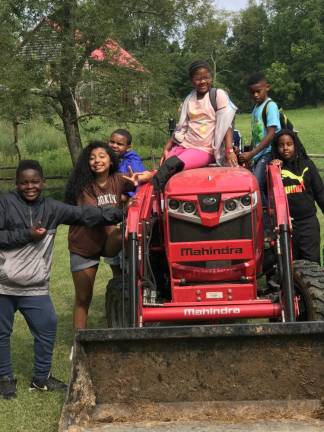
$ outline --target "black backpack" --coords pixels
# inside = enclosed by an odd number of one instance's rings
[[[213,88],[213,87],[209,89],[209,96],[211,104],[215,111],[216,113],[217,109],[217,105],[216,101],[217,93],[217,88]]]
[[[294,128],[293,124],[285,114],[282,108],[278,105],[280,120],[281,129],[287,129],[297,133],[297,132]],[[267,109],[268,105],[272,100],[273,99],[269,99],[265,104],[262,111],[262,118],[265,128],[267,128],[267,124],[266,120],[267,116]]]

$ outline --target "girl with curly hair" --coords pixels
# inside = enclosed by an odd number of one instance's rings
[[[117,173],[118,159],[115,153],[105,142],[97,141],[92,141],[88,146],[84,148],[71,174],[66,187],[65,202],[76,205],[91,205],[99,207],[122,207],[122,195],[134,190],[140,175],[130,172],[130,177]],[[101,256],[106,257],[115,257],[121,249],[121,231],[119,226],[112,226],[91,228],[78,226],[71,226],[69,231],[68,244],[70,255],[70,264],[75,290],[74,325],[76,329],[85,328],[87,324],[88,312],[92,299],[94,282]],[[120,266],[109,261],[114,276],[120,273]]]

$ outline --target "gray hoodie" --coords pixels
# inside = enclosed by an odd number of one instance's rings
[[[69,205],[49,198],[45,198],[41,195],[36,201],[31,203],[24,200],[17,191],[6,193],[0,197],[0,294],[23,296],[46,295],[49,289],[50,270],[52,261],[53,245],[56,229],[59,224],[76,225],[85,225],[92,227],[98,224],[111,225],[120,222],[122,218],[122,211],[117,208],[78,207]],[[30,228],[37,224],[48,230],[45,236],[41,241],[32,241]]]

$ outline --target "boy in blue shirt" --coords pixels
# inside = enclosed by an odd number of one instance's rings
[[[108,144],[114,151],[118,155],[119,159],[118,171],[127,175],[129,171],[129,167],[131,167],[132,171],[141,173],[147,170],[146,169],[139,155],[131,148],[132,138],[130,132],[125,129],[118,129],[113,131],[110,137]]]
[[[265,194],[266,186],[265,181],[266,165],[272,160],[271,151],[272,150],[271,143],[276,133],[280,131],[281,127],[280,122],[280,114],[277,104],[268,97],[268,93],[271,87],[262,73],[255,73],[248,79],[248,83],[249,92],[255,103],[251,116],[251,129],[252,137],[251,144],[252,150],[241,153],[239,157],[240,162],[248,165],[251,161],[253,174],[257,177],[264,205],[266,202]],[[266,124],[264,124],[262,113],[266,103]]]
[[[140,179],[142,184],[148,181],[152,178],[152,173],[149,171],[147,171],[138,153],[131,148],[132,136],[128,130],[124,129],[117,129],[113,131],[109,139],[108,144],[113,150],[119,158],[118,172],[128,175],[132,170],[132,173],[137,173],[141,174]],[[136,192],[128,192],[128,197],[134,196]]]
[[[143,183],[151,179],[152,175],[149,171],[147,171],[139,155],[131,148],[132,136],[128,130],[119,128],[113,131],[108,141],[108,144],[119,158],[118,172],[128,175],[130,171],[133,173],[141,173],[141,182]],[[118,255],[112,257],[105,257],[105,262],[111,266],[114,276],[121,274],[120,263],[120,256]],[[128,192],[127,195],[123,195],[123,199],[126,201],[135,195],[136,191],[134,192]]]

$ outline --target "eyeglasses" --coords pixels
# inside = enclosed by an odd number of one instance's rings
[[[195,76],[191,79],[196,82],[208,81],[212,80],[212,78],[209,74],[209,76]]]

